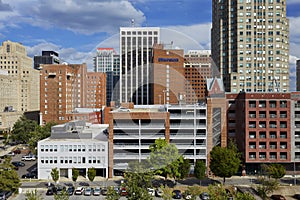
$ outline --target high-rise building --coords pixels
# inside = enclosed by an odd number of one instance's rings
[[[0,105],[4,106],[0,110],[3,110],[5,106],[13,106],[14,110],[23,112],[30,111],[38,111],[40,106],[39,105],[39,87],[40,89],[39,80],[40,78],[39,71],[33,69],[33,63],[32,58],[28,57],[25,46],[19,43],[10,41],[4,41],[0,47],[0,70],[2,70],[5,78],[4,82],[6,82],[9,84],[3,85],[1,84],[0,88],[4,87],[4,90],[6,90],[9,96],[13,90],[14,92],[14,98],[9,98],[5,95],[0,95]],[[14,81],[14,85],[7,82],[11,82]]]
[[[42,56],[34,56],[34,69],[40,70],[40,64],[58,64],[60,63],[59,54],[57,52],[53,51],[42,51]]]
[[[296,90],[299,91],[300,91],[300,60],[297,60],[296,65]]]
[[[114,87],[119,80],[120,68],[120,57],[115,51],[113,48],[97,48],[97,54],[94,58],[94,71],[97,72],[101,72],[106,74],[106,100],[107,106],[109,105],[111,101],[118,99],[119,93],[118,89]]]
[[[186,79],[185,79],[183,63],[184,63],[184,53],[183,49],[165,49],[163,44],[154,44],[153,53],[153,66],[151,72],[151,81],[150,104],[174,104],[185,103],[185,85]]]
[[[137,105],[146,104],[150,103],[150,98],[151,85],[150,80],[152,53],[153,44],[160,42],[160,29],[157,27],[121,27],[120,30],[120,81],[119,85],[120,91],[120,102],[133,102]]]
[[[196,103],[200,101],[205,99],[206,95],[205,96],[206,90],[206,79],[211,78],[212,78],[211,50],[189,50],[184,56],[185,60],[184,61],[185,76],[186,82],[186,102],[189,103]]]
[[[85,63],[83,64],[63,64],[41,65],[41,78],[40,83],[41,87],[40,110],[42,117],[41,122],[46,123],[50,121],[54,121],[58,123],[65,123],[74,120],[82,120],[89,121],[91,117],[95,118],[95,116],[90,116],[86,111],[86,115],[78,116],[78,108],[92,108],[96,112],[100,110],[104,104],[106,106],[106,86],[105,84],[106,78],[104,73],[94,72],[87,72],[87,67]],[[98,118],[95,123],[100,122]]]
[[[212,7],[212,25],[211,36],[212,58],[219,70],[225,86],[225,91],[230,92],[238,92],[242,91],[249,92],[289,92],[289,21],[286,17],[286,0],[267,0],[263,1],[243,0],[236,1],[228,0],[213,0]]]

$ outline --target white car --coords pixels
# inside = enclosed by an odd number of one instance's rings
[[[77,195],[82,195],[84,192],[84,188],[82,187],[77,187],[74,194]]]
[[[155,190],[152,188],[148,188],[148,192],[150,196],[155,196]]]
[[[22,156],[22,159],[20,160],[25,161],[35,161],[36,159],[36,157],[34,156],[30,156],[26,155],[28,156]]]

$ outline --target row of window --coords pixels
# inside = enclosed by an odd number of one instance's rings
[[[259,152],[258,154],[258,158],[263,160],[267,159],[267,153],[265,152]],[[286,160],[287,158],[287,152],[280,152],[279,154],[279,158],[282,160]],[[268,155],[270,160],[271,159],[275,159],[273,160],[277,159],[278,155],[277,156],[277,152],[271,152]],[[255,152],[249,152],[249,159],[256,159],[257,157],[257,153]]]
[[[97,144],[98,145],[94,144],[95,145],[60,145],[60,152],[83,152],[87,151],[92,152],[104,152],[105,150],[105,145]],[[58,150],[58,146],[56,145],[41,145],[40,148],[41,152],[57,152]]]
[[[85,157],[78,156],[76,157],[41,157],[40,161],[42,165],[43,164],[58,164],[56,163],[60,162],[60,164],[83,164],[87,163],[92,164],[96,164],[105,163],[105,157],[97,157],[93,156]]]

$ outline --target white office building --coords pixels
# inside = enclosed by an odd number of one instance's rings
[[[160,39],[160,28],[156,27],[121,27],[120,30],[120,93],[120,102],[134,102],[135,105],[148,105],[150,102],[151,94],[150,96],[151,82],[150,78],[152,62],[151,63],[152,56],[152,52],[153,44],[159,43]]]
[[[108,125],[104,124],[92,124],[81,121],[74,121],[59,125],[53,126],[51,129],[51,136],[38,142],[38,179],[52,180],[51,174],[51,170],[56,167],[59,171],[60,177],[72,178],[72,169],[74,168],[78,169],[81,175],[86,177],[89,168],[96,168],[96,176],[99,176],[107,178],[108,172],[108,150],[107,131]]]

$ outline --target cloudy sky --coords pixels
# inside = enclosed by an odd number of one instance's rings
[[[62,60],[71,63],[80,63],[87,62],[91,70],[91,59],[97,47],[111,47],[118,48],[119,38],[119,27],[124,27],[131,26],[131,19],[135,20],[135,26],[155,26],[162,28],[162,32],[161,41],[167,44],[173,41],[175,46],[186,49],[210,49],[211,7],[211,0],[97,0],[0,0],[0,41],[10,40],[15,42],[19,42],[27,47],[28,56],[40,55],[42,50],[53,50],[58,52]],[[295,91],[295,61],[300,58],[300,0],[287,0],[287,14],[290,20],[290,42],[291,90]]]

